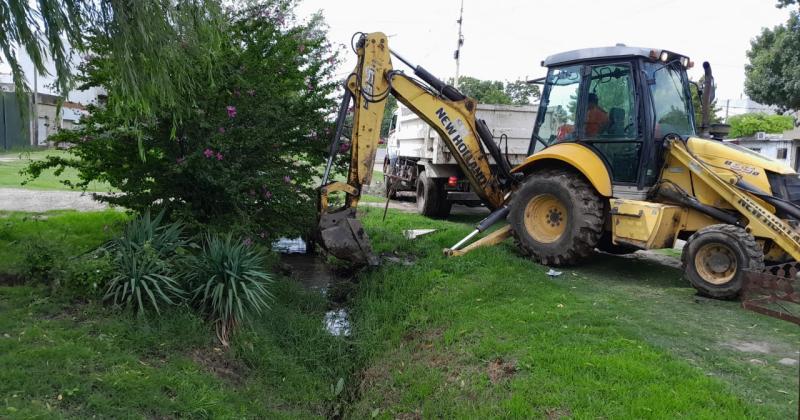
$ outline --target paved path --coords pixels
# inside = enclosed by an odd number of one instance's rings
[[[51,210],[60,210],[69,209],[81,211],[95,211],[107,209],[109,205],[94,201],[90,193],[86,193],[71,191],[45,191],[31,190],[16,188],[0,188],[0,210],[9,211],[43,212]]]

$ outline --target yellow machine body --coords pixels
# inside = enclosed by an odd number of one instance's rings
[[[486,148],[493,154],[498,153],[496,145],[475,117],[477,103],[389,50],[386,35],[377,32],[362,35],[357,45],[358,64],[346,82],[346,88],[353,99],[350,168],[346,182],[328,182],[320,188],[320,226],[324,246],[336,255],[353,260],[345,250],[367,251],[369,247],[364,229],[354,217],[363,186],[370,182],[386,97],[391,94],[430,125],[442,138],[475,192],[490,209],[497,210],[489,218],[493,223],[505,219],[516,193],[542,169],[561,168],[584,178],[602,200],[603,229],[611,234],[612,243],[647,249],[669,247],[680,237],[720,223],[734,224],[751,235],[762,244],[766,257],[800,261],[800,232],[776,215],[776,209],[766,201],[775,203],[768,173],[783,175],[795,174],[791,169],[746,149],[719,141],[693,137],[686,139],[668,135],[658,158],[663,164],[659,177],[649,191],[639,191],[637,198],[616,194],[610,167],[596,149],[574,139],[557,142],[528,157],[521,165],[501,171],[490,165]],[[485,229],[479,226],[475,232],[447,252],[451,255],[461,255],[481,246],[496,244],[512,234],[514,229],[504,227],[464,248],[466,241]],[[564,212],[570,211],[570,202],[562,208],[547,209],[545,223],[558,224]],[[413,68],[415,73],[424,83],[393,68],[391,54]],[[344,208],[330,209],[329,195],[333,192],[343,192],[346,196]],[[659,195],[661,187],[680,192],[681,201]],[[757,191],[743,189],[744,183]]]
[[[552,146],[530,156],[511,171],[517,173],[526,173],[535,170],[543,164],[556,162],[576,169],[588,179],[602,197],[612,197],[612,187],[610,174],[604,163],[596,153],[584,145],[577,143],[560,143]]]

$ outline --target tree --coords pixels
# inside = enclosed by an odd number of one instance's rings
[[[48,58],[53,61],[57,78],[56,89],[65,96],[72,87],[73,49],[89,58],[99,44],[107,53],[108,84],[121,94],[114,97],[110,107],[132,119],[152,116],[164,109],[175,113],[186,109],[185,104],[197,100],[192,94],[199,91],[196,79],[191,78],[199,68],[215,77],[220,64],[219,55],[224,28],[219,4],[221,0],[138,0],[134,1],[104,0],[7,0],[0,3],[0,50],[11,69],[17,92],[22,99],[29,89],[14,46],[20,45],[31,58],[38,74],[47,74],[46,63]],[[204,50],[196,50],[197,45],[202,45]],[[177,120],[185,116],[176,114]]]
[[[697,88],[694,84],[690,84],[691,97],[694,110],[694,117],[696,128],[698,131],[702,122],[702,102]],[[712,124],[722,122],[722,119],[717,115],[721,109],[717,107],[717,102],[715,98],[710,104],[709,123]],[[701,77],[698,83],[699,86],[704,86],[704,77]]]
[[[391,123],[395,113],[398,107],[396,98],[392,95],[387,96],[387,100],[381,125],[381,131],[380,136],[383,138],[387,137],[389,132],[391,128]]]
[[[800,18],[797,11],[793,11],[787,23],[770,29],[765,27],[759,35],[751,41],[751,48],[747,53],[749,62],[745,67],[745,92],[754,100],[764,104],[777,106],[783,111],[791,109],[800,109]],[[793,3],[785,1],[785,6]]]
[[[458,88],[463,94],[476,100],[480,103],[489,104],[508,104],[525,105],[530,104],[540,96],[540,91],[538,86],[521,80],[504,84],[502,81],[483,80],[467,76],[460,76],[459,81]],[[451,79],[447,81],[452,84],[453,80]]]
[[[500,81],[483,80],[467,76],[459,76],[458,88],[463,94],[476,100],[480,103],[491,104],[512,104],[512,99],[506,94],[504,84]]]
[[[794,128],[794,120],[791,116],[779,115],[769,115],[761,113],[751,113],[733,116],[728,119],[728,123],[731,125],[730,138],[737,138],[753,136],[756,132],[777,133],[781,133]]]
[[[218,75],[208,73],[201,63],[207,58],[191,55],[193,61],[186,64],[194,80],[191,95],[195,100],[179,103],[182,119],[176,121],[176,114],[164,110],[151,119],[135,122],[105,106],[93,106],[77,131],[61,131],[52,139],[71,146],[68,157],[54,157],[33,163],[27,172],[34,177],[49,169],[75,168],[81,181],[72,186],[80,188],[95,180],[105,181],[120,191],[119,195],[97,196],[99,200],[139,211],[152,207],[167,207],[172,218],[181,218],[194,227],[213,226],[257,240],[308,233],[315,222],[316,188],[320,167],[326,158],[332,126],[329,116],[336,108],[333,94],[338,84],[333,80],[336,58],[327,39],[323,20],[319,15],[301,24],[292,15],[293,0],[273,0],[264,2],[250,2],[248,7],[226,12],[226,34],[220,45],[221,70]],[[113,47],[106,43],[94,43],[95,54],[82,69],[81,81],[88,86],[101,86],[107,89],[109,99],[126,92],[114,83],[115,60]],[[147,159],[139,159],[139,141]],[[203,44],[190,47],[202,52]]]
[[[514,82],[508,82],[505,87],[505,94],[511,99],[511,103],[518,105],[529,105],[540,98],[540,89],[538,85],[521,80],[518,80]]]

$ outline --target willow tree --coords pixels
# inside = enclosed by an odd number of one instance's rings
[[[94,45],[100,44],[104,50],[112,50],[108,82],[119,93],[110,107],[135,119],[151,116],[163,111],[178,112],[186,101],[194,101],[192,94],[198,90],[190,76],[198,69],[187,67],[200,65],[203,70],[214,74],[221,36],[224,29],[218,0],[2,0],[0,4],[0,51],[10,68],[18,92],[27,92],[29,88],[19,60],[19,54],[23,49],[31,59],[38,74],[48,74],[47,61],[51,60],[54,64],[56,80],[55,89],[64,96],[74,87],[72,70],[82,58],[74,55],[91,56]],[[204,51],[197,51],[197,45],[203,45]]]

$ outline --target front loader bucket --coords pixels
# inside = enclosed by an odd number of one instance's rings
[[[800,270],[800,262],[790,263],[768,266],[763,271],[757,272],[748,272],[745,281],[741,297],[743,308],[800,325],[800,280],[797,275]]]
[[[378,265],[378,260],[373,253],[369,239],[361,223],[356,218],[356,208],[347,208],[333,212],[321,214],[318,229],[323,247],[334,256],[340,259],[345,260],[357,265]]]

